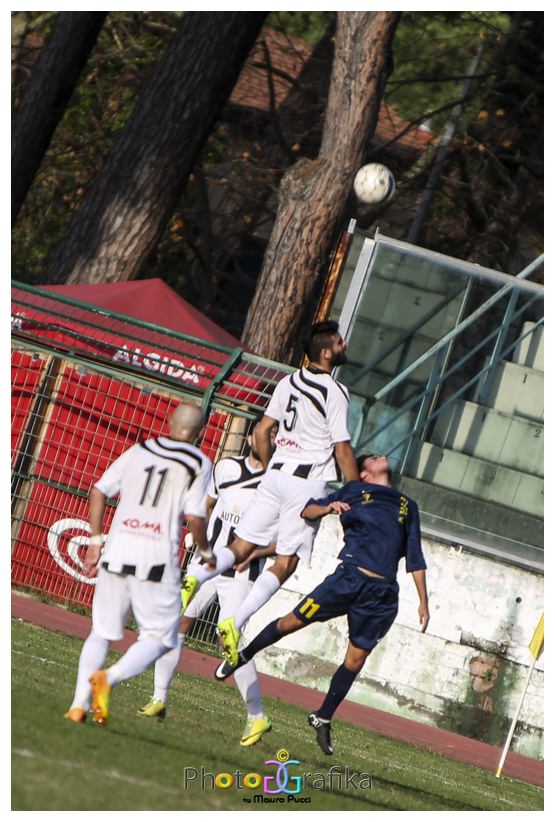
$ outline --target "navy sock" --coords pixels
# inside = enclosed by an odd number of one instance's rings
[[[358,673],[349,670],[342,664],[336,671],[332,678],[327,694],[321,707],[317,712],[318,718],[330,720],[338,706],[344,699],[353,683]]]
[[[262,630],[252,641],[249,645],[240,652],[240,657],[245,661],[251,660],[257,652],[277,642],[285,634],[277,630],[278,618]]]

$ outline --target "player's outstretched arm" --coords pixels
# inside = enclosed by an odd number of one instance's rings
[[[343,477],[345,483],[349,482],[360,481],[360,476],[354,451],[349,440],[335,443],[334,448],[335,456]]]
[[[206,560],[209,566],[215,567],[216,560],[212,551],[208,544],[206,529],[206,518],[195,515],[190,515],[186,514],[187,526],[193,538],[193,540],[202,558]]]
[[[418,614],[422,632],[426,631],[429,621],[429,615],[428,600],[426,580],[426,574],[425,570],[417,570],[412,572],[413,577],[419,598]]]
[[[247,557],[235,566],[234,565],[236,571],[240,572],[245,570],[253,560],[264,558],[271,556],[275,556],[276,552],[276,541],[275,541],[264,547],[255,547]]]
[[[300,514],[304,519],[311,520],[319,519],[329,514],[337,514],[339,515],[349,510],[350,510],[350,504],[337,500],[325,505],[321,505],[314,502],[309,503]]]
[[[212,512],[216,504],[217,501],[218,500],[210,496],[207,497],[206,508],[206,516],[205,518],[208,523],[209,520]]]
[[[265,471],[268,467],[269,463],[273,453],[273,447],[271,434],[276,424],[276,420],[271,417],[264,415],[254,430],[254,437],[256,449]]]
[[[92,487],[89,497],[89,521],[91,533],[91,542],[87,549],[83,563],[83,567],[85,575],[91,578],[96,576],[98,563],[101,555],[103,541],[102,536],[103,523],[107,498],[98,488]]]

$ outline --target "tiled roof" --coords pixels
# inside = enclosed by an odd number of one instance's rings
[[[256,44],[241,73],[230,98],[231,104],[267,112],[272,109],[272,99],[268,79],[268,62],[273,69],[272,80],[273,105],[276,110],[282,105],[298,78],[305,63],[312,54],[314,46],[294,37],[286,35],[274,29],[265,28]],[[393,138],[407,127],[408,123],[400,118],[392,107],[382,104],[373,142],[377,147],[390,142]],[[422,151],[434,136],[429,130],[413,126],[399,139],[396,145],[400,150]]]
[[[247,61],[241,73],[230,98],[231,103],[267,111],[271,110],[271,98],[268,80],[268,61],[273,70],[272,81],[276,110],[280,107],[293,87],[305,63],[313,52],[313,46],[297,38],[291,37],[272,29],[264,29]]]
[[[399,117],[394,108],[386,105],[382,103],[380,108],[378,121],[373,139],[374,145],[379,146],[388,143],[408,127],[408,122]],[[429,129],[416,126],[411,126],[402,137],[398,140],[396,145],[403,148],[422,151],[435,136]]]

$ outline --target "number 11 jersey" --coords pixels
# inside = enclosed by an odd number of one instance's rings
[[[165,565],[163,580],[179,578],[178,552],[185,515],[205,517],[207,492],[212,466],[211,461],[193,444],[159,436],[135,445],[123,453],[107,470],[94,486],[107,497],[112,497],[119,493],[119,499],[101,560],[112,572],[121,572],[124,566],[134,566],[136,578],[147,579],[152,566]]]

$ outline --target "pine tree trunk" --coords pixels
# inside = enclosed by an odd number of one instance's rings
[[[291,363],[299,358],[299,339],[313,314],[318,293],[341,223],[354,176],[363,160],[364,150],[375,129],[383,89],[391,66],[390,47],[400,12],[338,12],[335,51],[327,110],[320,152],[316,160],[300,160],[284,176],[280,187],[278,211],[254,298],[250,308],[242,338],[245,343],[263,357]]]
[[[59,12],[52,35],[44,46],[23,91],[22,101],[14,112],[12,120],[12,225],[16,220],[18,214],[47,149],[56,127],[63,114],[80,75],[95,43],[106,16],[107,12]]]
[[[137,277],[162,234],[180,192],[185,185],[194,162],[232,89],[248,53],[255,42],[266,12],[186,12],[180,26],[103,168],[91,184],[82,204],[46,273],[47,282],[91,282],[127,280]]]

